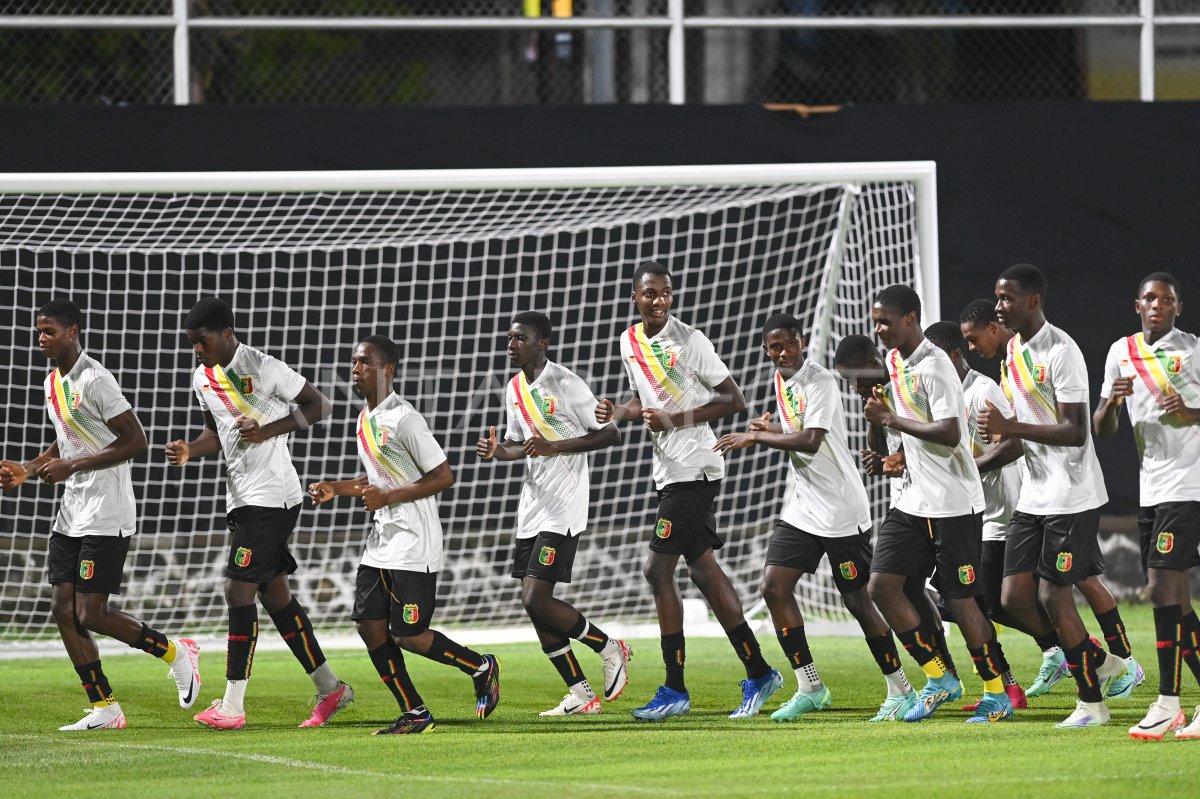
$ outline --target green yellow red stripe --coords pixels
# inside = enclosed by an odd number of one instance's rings
[[[86,422],[83,418],[74,414],[77,407],[74,395],[70,389],[69,382],[63,379],[61,373],[56,369],[53,374],[51,396],[51,402],[61,426],[70,439],[72,435],[80,442],[93,451],[97,451],[103,448],[104,442],[97,437],[94,431],[88,429]]]
[[[517,407],[530,432],[535,433],[549,440],[562,440],[564,436],[544,413],[542,402],[536,391],[530,387],[524,372],[519,372],[512,381]]]
[[[775,375],[775,385],[777,402],[784,425],[789,431],[802,431],[803,427],[804,400],[802,396],[798,398],[793,395],[783,379],[781,374],[777,371]]]
[[[632,352],[632,357],[637,363],[641,372],[660,401],[665,403],[670,401],[679,407],[683,407],[684,393],[670,375],[668,368],[664,368],[653,345],[645,335],[643,324],[639,323],[629,329],[628,334]]]

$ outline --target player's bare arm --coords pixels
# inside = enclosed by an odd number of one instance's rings
[[[985,407],[978,413],[977,422],[981,435],[988,436],[1014,437],[1050,446],[1083,446],[1089,433],[1087,407],[1085,403],[1057,403],[1059,423],[1046,425],[1019,422],[1013,417],[1006,417],[993,405],[985,400]]]
[[[958,418],[951,418],[928,422],[922,422],[902,417],[891,411],[883,400],[879,390],[875,389],[871,398],[867,400],[864,406],[864,416],[869,423],[896,430],[926,441],[951,447],[956,446],[961,439],[962,433]]]
[[[332,403],[310,383],[306,382],[304,386],[292,401],[298,406],[295,411],[277,420],[262,426],[255,420],[244,417],[237,422],[240,439],[249,443],[261,443],[275,437],[307,428],[331,414],[332,410]]]
[[[610,424],[599,430],[589,431],[586,435],[555,441],[548,440],[535,431],[532,436],[520,444],[524,456],[530,457],[549,456],[558,454],[590,452],[611,446],[619,442],[620,435],[615,425]]]
[[[54,441],[33,459],[23,464],[15,461],[0,461],[0,489],[9,490],[17,487],[30,477],[36,475],[39,468],[49,460],[57,458],[59,453],[57,441]]]
[[[1020,439],[1014,438],[1005,438],[987,450],[975,460],[978,471],[982,473],[998,470],[1017,460],[1025,454]]]
[[[811,428],[794,432],[785,432],[777,425],[773,425],[768,421],[770,413],[752,419],[750,431],[723,435],[716,443],[712,450],[724,455],[735,449],[747,448],[755,444],[778,450],[811,453],[818,452],[827,432],[820,428]]]
[[[68,460],[55,457],[47,458],[36,470],[37,475],[45,482],[52,484],[59,483],[76,473],[109,467],[129,460],[143,453],[147,448],[147,440],[143,429],[135,413],[130,409],[106,422],[106,426],[117,436],[113,442],[96,453]]]
[[[307,492],[315,507],[339,496],[361,496],[361,487],[368,485],[368,479],[366,475],[361,475],[357,477],[340,480],[317,481],[309,484]]]
[[[384,507],[404,502],[411,502],[437,494],[453,485],[454,476],[447,461],[423,474],[421,478],[411,484],[387,490],[371,485],[363,485],[358,489],[366,510],[374,511]]]
[[[661,432],[678,427],[702,424],[737,414],[745,410],[746,406],[744,397],[732,376],[728,376],[713,388],[715,395],[714,399],[694,409],[670,412],[660,409],[644,409],[641,415],[646,426],[654,432]]]
[[[638,419],[642,419],[643,413],[642,405],[638,396],[634,393],[625,403],[617,404],[608,399],[601,399],[595,408],[595,417],[600,424]]]
[[[506,440],[498,441],[496,435],[496,428],[490,425],[487,437],[482,437],[476,442],[475,451],[478,458],[485,460],[494,459],[502,461],[512,461],[521,459],[526,456],[525,451],[520,443]]]
[[[1125,402],[1125,398],[1131,396],[1133,392],[1133,376],[1125,376],[1113,379],[1110,388],[1110,397],[1102,398],[1092,417],[1093,425],[1096,435],[1102,438],[1110,438],[1116,433],[1119,426],[1119,413]]]

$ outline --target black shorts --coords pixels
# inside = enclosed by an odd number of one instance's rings
[[[542,532],[533,537],[516,539],[513,558],[511,576],[520,579],[528,576],[555,583],[570,583],[574,558],[576,554],[578,536],[573,536],[547,532]]]
[[[280,574],[290,574],[296,571],[298,565],[288,549],[288,541],[294,529],[300,513],[302,502],[289,508],[273,508],[258,506],[244,506],[236,508],[227,514],[227,525],[232,535],[228,562],[223,574],[230,579],[262,585],[269,582]]]
[[[949,599],[977,596],[984,590],[980,579],[981,559],[982,514],[938,518],[920,517],[892,508],[881,525],[875,546],[871,572],[928,578],[932,573],[938,593]]]
[[[436,606],[437,573],[384,569],[359,564],[356,579],[355,600],[350,619],[357,621],[389,619],[389,632],[394,636],[407,637],[418,635],[428,629]]]
[[[798,570],[807,573],[815,573],[824,554],[828,556],[834,582],[841,595],[849,594],[866,587],[869,578],[872,556],[869,530],[856,535],[841,537],[825,537],[806,532],[783,521],[777,521],[767,551],[767,564]]]
[[[1002,610],[1001,601],[1001,592],[1004,573],[1004,566],[1006,546],[1006,540],[990,540],[981,542],[981,575],[980,579],[983,586],[982,600],[985,614],[990,618],[998,611]]]
[[[1200,564],[1200,502],[1187,501],[1162,503],[1156,506],[1139,508],[1138,522],[1143,570],[1151,568],[1179,571],[1186,571],[1192,567]]]
[[[72,537],[57,533],[52,533],[47,557],[48,581],[52,585],[60,583],[74,583],[76,593],[121,594],[123,568],[131,541],[131,537],[90,535],[79,537]]]
[[[702,480],[670,484],[658,491],[659,507],[650,545],[652,551],[674,555],[682,555],[690,565],[707,551],[720,549],[725,542],[717,535],[714,508],[714,503],[720,488],[720,481]]]
[[[1099,573],[1097,569],[1102,562],[1099,556],[1098,532],[1100,509],[1096,508],[1070,514],[1041,516],[1015,511],[1009,523],[1004,572],[1005,576],[1018,573],[1035,572],[1038,577],[1060,586],[1073,585]]]

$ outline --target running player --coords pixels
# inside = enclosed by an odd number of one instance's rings
[[[1020,624],[1003,610],[1001,600],[1006,530],[1020,490],[1023,451],[1019,440],[1012,438],[997,443],[985,439],[978,434],[977,415],[987,400],[1002,409],[1011,410],[1002,390],[996,382],[969,367],[966,361],[967,345],[958,324],[941,320],[924,329],[924,336],[948,355],[962,383],[967,409],[967,425],[972,453],[981,478],[985,501],[983,520],[980,579],[984,590],[978,598],[989,620],[1021,630]],[[1010,669],[1001,674],[1005,691],[1016,710],[1028,707],[1025,695]],[[1002,645],[997,641],[998,656],[1005,660]],[[964,710],[975,710],[977,704],[964,705]]]
[[[357,418],[356,439],[365,474],[352,479],[313,482],[307,491],[317,506],[338,496],[356,496],[374,517],[358,573],[352,619],[384,684],[390,689],[402,712],[393,724],[375,734],[420,734],[436,726],[406,669],[401,648],[456,668],[474,679],[477,717],[486,719],[499,701],[499,663],[493,655],[481,655],[428,628],[436,607],[436,584],[443,560],[443,537],[435,496],[453,484],[454,476],[445,455],[421,415],[392,389],[400,354],[398,346],[388,338],[372,334],[357,345],[351,357],[353,389],[367,403]]]
[[[904,716],[905,721],[920,721],[931,716],[941,704],[962,696],[962,684],[948,671],[930,642],[931,629],[922,629],[919,613],[904,591],[906,581],[923,580],[933,571],[935,586],[962,633],[984,685],[984,695],[969,722],[997,722],[1012,716],[1013,708],[1000,676],[1007,668],[997,647],[993,625],[981,612],[975,598],[982,590],[979,578],[984,500],[979,474],[969,450],[962,386],[947,355],[923,337],[920,325],[920,299],[910,287],[896,283],[880,292],[870,311],[879,340],[892,349],[887,353],[888,386],[876,386],[863,408],[867,422],[900,431],[909,480],[879,530],[869,586],[873,600],[928,679],[915,704]]]
[[[258,635],[256,594],[287,644],[318,690],[314,710],[301,727],[321,726],[354,699],[351,687],[337,678],[324,656],[305,610],[291,593],[287,577],[298,567],[287,546],[298,518],[304,495],[288,449],[289,434],[313,425],[332,411],[329,401],[302,376],[274,358],[239,342],[235,334],[233,310],[219,298],[204,298],[185,316],[184,327],[199,363],[191,384],[203,413],[204,429],[193,441],[170,441],[165,448],[167,461],[176,466],[223,451],[227,477],[226,518],[231,540],[225,574],[225,595],[229,616],[225,693],[194,719],[217,730],[237,729],[245,726],[244,698]]]
[[[616,700],[628,682],[629,647],[622,641],[608,636],[569,604],[552,596],[556,583],[570,583],[578,539],[588,521],[589,470],[587,452],[614,445],[621,438],[614,424],[600,425],[593,415],[597,400],[582,379],[568,369],[547,359],[552,333],[551,319],[539,312],[523,312],[512,318],[507,334],[509,363],[520,370],[508,383],[505,396],[506,430],[503,442],[496,442],[494,426],[477,443],[475,451],[479,458],[506,461],[528,459],[519,504],[512,576],[521,580],[521,601],[535,628],[543,650],[569,689],[559,705],[539,715],[554,716],[600,713],[602,704],[589,684],[570,646],[574,638],[602,657],[604,671],[603,700]]]
[[[135,508],[129,461],[146,451],[147,442],[142,426],[111,373],[82,350],[83,313],[69,300],[54,300],[39,308],[35,317],[39,348],[57,367],[44,381],[44,395],[56,438],[29,463],[0,462],[0,487],[12,490],[34,475],[50,485],[63,483],[64,491],[53,526],[48,553],[48,582],[52,585],[51,612],[69,657],[92,704],[80,721],[58,728],[63,731],[86,731],[127,727],[127,721],[104,672],[93,632],[109,636],[171,664],[168,671],[176,684],[181,708],[193,706],[200,683],[197,643],[188,639],[168,640],[164,634],[109,606],[109,596],[121,593],[123,570],[132,536],[136,533]]]
[[[1072,585],[1094,573],[1100,508],[1108,498],[1088,427],[1088,386],[1086,366],[1078,346],[1066,333],[1046,321],[1044,311],[1047,284],[1040,270],[1030,264],[1018,264],[1002,272],[995,286],[997,322],[1017,334],[1009,341],[1001,380],[1016,415],[1010,419],[990,403],[977,414],[980,435],[987,437],[1013,437],[1022,439],[1028,473],[1009,524],[1004,575],[1026,574],[1020,593],[1006,588],[1004,607],[1019,618],[1032,618],[1035,613],[1014,608],[1031,608],[1039,600],[1051,619],[1079,692],[1076,710],[1056,726],[1063,729],[1097,726],[1110,720],[1101,682],[1124,675],[1127,664],[1120,658],[1106,654],[1089,636],[1073,600]],[[1035,599],[1032,574],[1038,576]]]
[[[858,622],[887,685],[887,698],[871,721],[898,720],[915,704],[916,696],[905,676],[891,631],[866,592],[871,563],[870,516],[867,495],[848,448],[846,424],[836,380],[828,370],[803,356],[807,342],[798,319],[781,313],[768,318],[763,329],[763,349],[777,369],[773,380],[780,425],[769,422],[770,412],[751,421],[749,432],[726,434],[713,447],[721,455],[757,444],[784,451],[793,481],[769,545],[760,592],[768,605],[780,644],[796,675],[799,690],[770,717],[777,721],[792,721],[806,713],[830,707],[832,694],[819,675],[805,635],[804,620],[793,593],[801,575],[815,572],[824,554],[828,556],[833,579],[846,607]]]
[[[1033,697],[1045,694],[1070,672],[1049,618],[1037,601],[1036,577],[1032,571],[1005,574],[1002,589],[1002,605],[1011,620],[1019,620],[1015,627],[1028,630],[1043,651],[1043,662],[1026,695]],[[1102,631],[1110,652],[1126,661],[1126,672],[1109,683],[1106,694],[1111,698],[1128,697],[1145,678],[1144,672],[1132,654],[1132,648],[1115,598],[1099,576],[1105,571],[1103,556],[1098,549],[1091,573],[1074,586],[1087,601]],[[1014,334],[997,321],[995,300],[977,299],[968,304],[960,314],[960,327],[971,351],[988,360],[1005,354]],[[1022,475],[1027,473],[1022,460]]]
[[[702,593],[744,665],[747,677],[742,683],[743,701],[730,718],[744,718],[756,715],[768,698],[782,686],[782,676],[765,662],[732,584],[712,552],[724,543],[717,533],[713,507],[724,473],[724,460],[711,449],[717,441],[708,422],[743,412],[746,403],[737,385],[705,335],[669,314],[673,303],[673,281],[667,268],[655,262],[645,262],[634,270],[632,301],[643,321],[630,327],[620,338],[621,356],[634,395],[620,406],[605,398],[594,410],[598,422],[639,420],[647,427],[653,446],[653,475],[659,498],[658,516],[643,572],[653,592],[659,622],[666,680],[647,704],[631,711],[638,720],[658,721],[690,711],[690,699],[684,680],[685,647],[683,629],[683,607],[675,576],[679,557],[685,558],[692,581]]]
[[[1105,439],[1116,434],[1121,406],[1125,406],[1134,429],[1140,463],[1140,514],[1141,549],[1154,611],[1159,672],[1159,695],[1142,721],[1128,730],[1133,738],[1161,740],[1165,734],[1174,730],[1177,738],[1200,738],[1200,706],[1190,725],[1180,705],[1181,662],[1187,658],[1194,675],[1200,677],[1200,666],[1193,647],[1200,630],[1190,599],[1189,570],[1198,563],[1197,548],[1200,543],[1200,404],[1200,338],[1174,327],[1183,307],[1178,280],[1166,272],[1155,272],[1142,279],[1134,305],[1141,322],[1141,333],[1116,340],[1107,354],[1101,400],[1092,418],[1096,434]]]

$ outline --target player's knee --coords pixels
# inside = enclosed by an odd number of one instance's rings
[[[897,592],[896,588],[879,574],[872,574],[867,586],[867,593],[869,598],[877,605],[885,605],[897,599],[897,593],[903,593],[903,590]]]
[[[841,596],[847,610],[857,619],[861,619],[867,616],[873,604],[870,598],[868,587],[864,587]]]
[[[69,598],[53,597],[51,603],[51,614],[57,625],[61,627],[73,627],[76,621],[74,597]]]
[[[527,579],[522,583],[521,598],[522,604],[527,613],[532,616],[536,616],[545,603],[546,597],[545,585],[534,579]]]
[[[75,607],[75,614],[81,626],[89,630],[95,630],[102,622],[107,610],[103,602],[96,601],[91,597],[81,598],[77,596]]]
[[[1147,593],[1154,607],[1163,607],[1174,604],[1178,604],[1178,596],[1174,586],[1169,579],[1164,579],[1164,576],[1152,570],[1149,575],[1149,580]]]
[[[785,581],[770,577],[764,577],[759,586],[759,593],[768,605],[789,598],[792,593],[792,586],[787,584]]]

